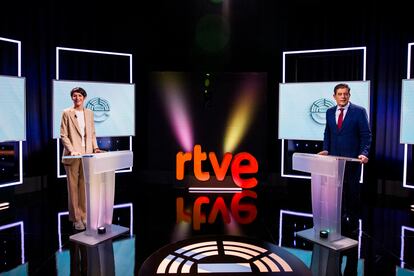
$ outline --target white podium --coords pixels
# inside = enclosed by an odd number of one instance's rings
[[[339,259],[341,251],[357,246],[359,242],[341,235],[341,218],[342,188],[346,161],[356,162],[360,162],[360,159],[336,156],[330,156],[302,153],[293,153],[293,169],[296,170],[311,173],[311,194],[312,198],[313,228],[298,232],[297,235],[314,243],[311,266],[312,273],[315,275],[340,275]],[[320,238],[320,230],[325,230],[329,233],[327,238]]]
[[[115,170],[132,167],[133,163],[133,151],[116,151],[93,154],[86,154],[78,156],[69,156],[63,158],[81,158],[82,160],[85,181],[86,197],[86,206],[87,220],[86,231],[70,236],[70,240],[76,241],[88,245],[94,245],[127,232],[128,228],[112,224],[115,189]],[[105,233],[98,234],[98,228],[105,227]]]

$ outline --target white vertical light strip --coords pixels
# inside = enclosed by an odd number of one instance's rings
[[[62,247],[63,247],[62,243],[61,232],[61,216],[70,214],[68,212],[68,211],[64,212],[59,212],[58,215],[58,227],[57,232],[58,232],[59,248],[59,252],[62,252]]]
[[[362,220],[360,219],[357,221],[359,222],[358,226],[359,224],[358,240],[358,258],[359,260],[361,255],[361,251],[362,235]]]
[[[20,226],[21,238],[21,263],[24,264],[25,262],[25,254],[24,247],[25,249],[24,236],[24,225],[22,220],[20,223],[19,221]]]
[[[56,50],[56,80],[59,80],[59,47],[57,47]]]
[[[20,226],[20,231],[21,249],[21,264],[24,264],[25,262],[25,252],[24,235],[24,225],[23,221],[18,221],[20,222],[17,222],[1,226],[0,227],[0,231],[10,228]]]
[[[285,83],[286,82],[285,78],[286,72],[285,73],[286,69],[285,71],[286,65],[286,54],[289,52],[283,52],[282,55],[283,56],[282,59],[282,83]]]
[[[130,61],[130,82],[132,85],[133,81],[133,59],[132,54],[129,55]],[[132,151],[132,136],[130,136],[130,145],[129,143],[130,147],[130,151]],[[132,172],[132,167],[128,168],[130,169],[125,170],[125,172]],[[135,125],[134,127],[134,134],[135,132]],[[135,95],[134,98],[135,100]]]
[[[405,245],[404,244],[405,234],[405,230],[414,232],[414,228],[408,227],[403,225],[401,228],[401,243],[400,260],[400,264],[401,268],[404,268],[405,264],[404,259],[404,249]]]
[[[112,55],[129,57],[129,78],[131,85],[133,82],[133,63],[132,54],[126,53],[115,52],[103,51],[83,49],[78,48],[56,47],[56,80],[59,80],[59,56],[60,50],[65,51],[81,52],[85,53],[98,54]],[[66,174],[61,175],[60,172],[60,147],[59,149],[60,138],[58,138],[57,140],[56,138],[57,144],[57,177],[60,178],[65,178]],[[127,168],[129,169],[115,171],[115,173],[132,172],[132,167]],[[129,143],[129,147],[132,152],[132,136],[130,136]]]
[[[279,222],[279,242],[278,246],[282,246],[282,237],[283,233],[282,232],[283,220],[283,216],[284,214],[303,217],[308,217],[313,218],[313,214],[300,212],[285,210],[281,209],[280,211]]]
[[[411,75],[411,48],[414,44],[414,43],[409,43],[408,45],[407,62],[407,79],[410,79]]]
[[[363,81],[366,81],[366,64],[367,52],[367,48],[365,47],[361,47],[363,51]]]
[[[414,187],[414,185],[411,185],[407,184],[407,174],[408,154],[408,144],[404,144],[404,152],[403,171],[403,187],[413,189]],[[411,77],[411,48],[414,44],[414,43],[410,43],[408,44],[407,57],[407,79],[410,79]]]
[[[129,226],[130,232],[130,236],[133,236],[133,204],[131,203],[124,203],[126,204],[122,204],[114,205],[114,209],[121,208],[125,208],[129,207],[130,211],[130,228]]]
[[[361,171],[359,183],[363,183],[364,168],[364,164],[361,163]]]
[[[21,184],[23,183],[23,163],[22,156],[23,156],[22,152],[23,148],[22,146],[23,142],[18,140],[19,144],[19,179],[18,181],[5,183],[0,185],[0,188],[10,186]],[[18,77],[21,77],[21,66],[22,62],[21,57],[21,41],[6,38],[0,37],[0,41],[3,41],[17,44],[17,50],[18,48],[17,55],[18,67],[18,71],[17,73]],[[26,95],[25,98],[26,100]]]
[[[130,82],[132,85],[133,81],[133,59],[132,54],[129,54],[130,62],[129,66],[130,68]]]
[[[115,171],[115,173],[128,172],[132,172],[132,167],[128,167],[130,168],[126,169]],[[129,150],[132,151],[132,136],[129,136]]]
[[[15,184],[22,184],[23,182],[23,146],[22,148],[23,141],[19,141],[19,182]]]
[[[22,146],[23,142],[21,141],[19,141],[19,184],[22,184],[23,182],[23,148]],[[21,77],[21,68],[22,64],[21,55],[21,41],[17,41],[18,49],[18,76]],[[26,95],[25,96],[25,101],[26,99]],[[26,113],[26,109],[25,107],[25,111]],[[26,94],[26,90],[25,93]],[[25,104],[26,106],[26,103]],[[26,119],[25,120],[26,122]]]
[[[57,164],[57,177],[60,178],[65,178],[66,176],[65,174],[63,175],[60,174],[60,146],[59,148],[60,143],[60,139],[56,139],[57,144],[56,142],[57,149],[56,147],[57,153],[57,160],[56,158]]]
[[[327,52],[348,51],[358,51],[362,50],[363,54],[363,81],[366,81],[366,56],[367,50],[366,45],[362,47],[357,47],[339,48],[321,49],[311,50],[289,51],[284,51],[282,54],[282,82],[285,83],[286,81],[286,55],[291,54],[296,54],[319,53]],[[281,148],[282,152],[281,157],[281,176],[286,177],[304,179],[311,179],[311,176],[306,176],[291,174],[284,174],[284,139],[282,139],[282,144]],[[360,183],[364,182],[363,181],[363,165],[361,171]]]
[[[404,144],[404,158],[403,175],[403,187],[408,188],[414,188],[414,186],[412,185],[407,184],[407,172],[408,154],[408,144]]]

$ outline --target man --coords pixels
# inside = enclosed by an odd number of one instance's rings
[[[362,107],[353,104],[349,101],[351,94],[349,85],[341,83],[335,86],[333,96],[337,104],[337,106],[328,109],[326,113],[326,126],[324,134],[324,140],[323,151],[318,154],[327,155],[336,155],[361,159],[361,163],[368,163],[368,156],[372,138],[367,116],[366,110]],[[338,122],[342,120],[342,125],[338,127]],[[341,108],[343,114],[341,120]]]
[[[350,88],[346,83],[341,83],[335,86],[333,96],[338,106],[329,108],[326,113],[326,125],[324,135],[323,151],[317,153],[323,155],[331,155],[358,158],[361,163],[367,163],[372,137],[366,110],[363,107],[350,103]],[[344,175],[342,198],[342,234],[351,238],[357,239],[358,229],[358,220],[360,216],[361,207],[359,178],[361,173],[361,168],[360,164],[353,162],[347,162]],[[348,259],[345,271],[345,275],[356,275],[357,271],[357,252],[353,251],[347,253]]]

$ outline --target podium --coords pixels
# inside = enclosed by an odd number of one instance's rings
[[[311,269],[314,275],[340,275],[340,264],[339,260],[341,251],[357,246],[359,242],[341,235],[341,216],[342,190],[345,167],[346,162],[360,162],[360,159],[336,156],[330,156],[302,153],[293,153],[293,169],[296,170],[311,173],[311,194],[312,198],[313,228],[298,232],[297,235],[314,243],[311,265]],[[320,230],[328,231],[328,236],[325,238],[320,237]]]
[[[79,242],[88,245],[95,245],[101,242],[118,236],[128,231],[128,228],[112,224],[115,189],[115,170],[131,167],[133,163],[133,151],[118,151],[93,154],[87,154],[76,156],[66,156],[63,158],[81,158],[82,162],[85,180],[86,198],[86,208],[87,220],[86,231],[70,236],[70,240]],[[105,233],[98,233],[98,228],[104,228]]]

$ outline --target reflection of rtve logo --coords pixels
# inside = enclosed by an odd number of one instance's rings
[[[231,199],[230,207],[229,208],[222,196],[218,196],[215,200],[211,200],[208,196],[203,196],[197,197],[193,204],[193,208],[186,208],[184,202],[184,198],[180,197],[176,198],[176,209],[177,223],[183,222],[193,223],[193,230],[200,230],[202,224],[212,224],[216,222],[217,217],[221,215],[222,221],[226,224],[230,224],[233,220],[240,224],[248,224],[254,221],[257,215],[257,209],[254,202],[257,198],[256,192],[249,190],[244,190],[240,193],[235,193]]]
[[[208,158],[218,181],[223,181],[225,177],[229,167],[231,167],[231,173],[234,183],[239,187],[247,189],[255,187],[258,183],[257,179],[253,177],[242,178],[241,175],[246,174],[253,174],[258,172],[258,163],[254,156],[246,152],[242,152],[237,154],[233,157],[232,153],[225,153],[221,162],[219,162],[215,153],[210,151],[208,154]],[[194,145],[193,153],[189,152],[184,153],[179,151],[176,156],[176,180],[183,180],[184,178],[185,163],[193,160],[194,176],[200,181],[208,181],[210,178],[210,173],[202,171],[202,162],[207,160],[207,156],[206,152],[202,152],[201,145]]]

